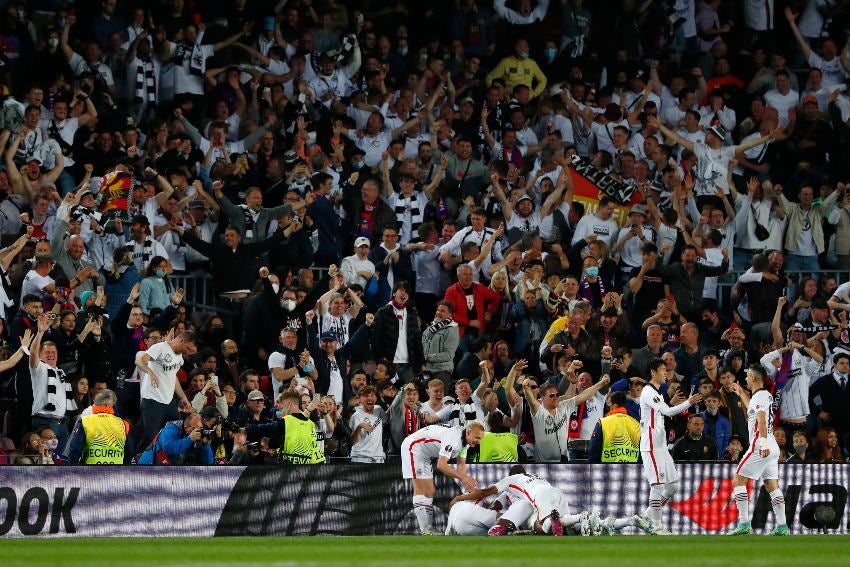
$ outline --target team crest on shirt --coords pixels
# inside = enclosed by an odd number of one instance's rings
[[[656,397],[653,398],[653,403],[658,403],[660,402],[660,398],[656,396]]]
[[[664,472],[660,472],[659,475],[659,479],[663,480],[665,477],[666,476]]]
[[[165,354],[163,359],[164,363],[168,364],[172,362],[172,356],[169,354]]]
[[[447,445],[446,447],[445,445],[445,451],[448,452],[452,452],[453,448],[451,445]]]

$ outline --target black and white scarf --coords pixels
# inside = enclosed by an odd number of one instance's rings
[[[440,320],[435,320],[427,326],[427,330],[433,335],[442,330],[449,327],[454,322],[451,317],[446,319]]]
[[[424,211],[420,211],[416,194],[406,197],[401,193],[396,201],[395,212],[399,231],[401,231],[404,223],[405,213],[409,210],[411,219],[411,229],[410,240],[418,239],[418,230],[424,219]]]
[[[152,240],[149,235],[142,244],[143,248],[142,257],[142,265],[143,269],[148,267],[150,261],[152,257],[152,250],[153,244]],[[136,243],[132,242],[125,247],[133,254],[134,262],[136,258],[135,249]]]
[[[48,378],[47,389],[47,400],[45,404],[37,413],[45,415],[53,415],[62,418],[67,412],[76,410],[77,408],[73,395],[71,383],[66,379],[66,375],[64,371],[60,369],[48,366],[47,373]]]
[[[249,230],[251,231],[255,230],[256,221],[255,218],[255,213],[246,205],[243,204],[238,206],[243,210],[244,215],[245,229],[245,234],[241,235],[245,238]],[[255,234],[255,238],[260,236]]]
[[[135,88],[134,101],[136,104],[146,103],[151,105],[156,104],[156,85],[155,68],[152,60],[148,58],[146,59],[139,59],[141,63],[136,66]]]

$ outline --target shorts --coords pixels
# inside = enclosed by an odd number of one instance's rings
[[[542,491],[536,495],[534,505],[537,511],[537,520],[542,521],[551,515],[554,510],[558,512],[560,517],[564,517],[570,515],[570,509],[566,495],[557,488],[553,487]]]
[[[404,479],[434,479],[432,459],[415,446],[411,448],[410,438],[403,440],[400,453],[402,465],[402,474]]]
[[[533,529],[536,513],[534,506],[528,501],[524,499],[517,499],[511,503],[507,510],[504,511],[500,519],[510,521],[519,530],[528,530]]]
[[[757,438],[751,442],[750,446],[743,456],[736,470],[736,475],[757,481],[770,480],[778,480],[778,466],[780,450],[772,435],[768,440],[769,455],[766,458],[761,456],[757,448]]]
[[[678,481],[679,477],[675,464],[671,456],[667,450],[656,450],[652,451],[641,451],[642,460],[646,478],[650,485],[657,484],[664,484]]]
[[[497,522],[497,512],[477,505],[471,502],[459,502],[451,508],[447,522],[446,535],[466,535],[470,536],[481,535],[487,535],[488,530]]]

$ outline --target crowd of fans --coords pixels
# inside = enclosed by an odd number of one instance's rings
[[[17,463],[79,462],[85,435],[77,417],[112,412],[129,424],[124,461],[252,463],[280,460],[283,416],[301,412],[312,423],[323,455],[373,463],[397,453],[405,436],[427,424],[481,422],[493,433],[514,433],[520,460],[588,459],[592,433],[612,402],[639,420],[637,401],[654,358],[665,361],[672,405],[699,391],[704,401],[667,421],[673,455],[678,460],[737,460],[747,446],[745,372],[749,364],[763,365],[776,398],[776,437],[790,461],[844,462],[850,442],[850,335],[850,184],[850,13],[838,2],[807,1],[461,0],[278,0],[77,2],[36,0],[4,2],[0,48],[2,89],[0,195],[0,317],[3,431],[17,443]],[[203,310],[174,283],[176,276],[212,274],[218,309]],[[578,195],[578,165],[595,173],[599,196]],[[594,388],[570,414],[564,400]],[[544,436],[558,441],[555,453],[534,444]],[[620,200],[610,186],[633,196]]]

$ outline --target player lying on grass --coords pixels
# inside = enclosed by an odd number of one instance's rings
[[[526,499],[518,499],[511,502],[505,493],[476,502],[469,501],[453,502],[450,508],[445,535],[487,535],[489,529],[499,520],[503,518],[524,528],[532,526],[523,525],[523,519],[532,518],[534,511],[533,506]]]
[[[402,471],[404,479],[411,479],[413,486],[413,508],[421,533],[427,535],[431,534],[434,516],[433,499],[436,491],[432,461],[437,458],[437,470],[449,477],[459,480],[466,490],[471,490],[477,486],[476,481],[466,473],[466,453],[468,448],[477,446],[484,434],[484,426],[477,422],[472,422],[463,427],[433,425],[420,429],[403,440],[401,448]],[[450,466],[449,460],[457,457],[457,467]]]

